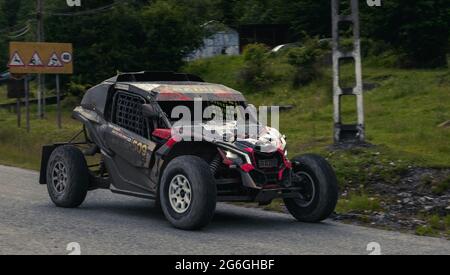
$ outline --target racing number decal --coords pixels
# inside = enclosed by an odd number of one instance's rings
[[[148,146],[148,145],[143,143],[136,140],[133,140],[133,146],[135,151],[145,159],[147,158]]]
[[[128,133],[120,128],[112,126],[111,132],[113,136],[117,138],[117,140],[113,139],[111,140],[111,144],[116,152],[120,152],[121,156],[128,161],[136,166],[141,167],[145,167],[149,164],[151,154],[154,149],[151,144],[146,143],[144,140],[139,140],[139,138],[135,137],[130,133]]]

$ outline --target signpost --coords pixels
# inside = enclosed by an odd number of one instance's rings
[[[73,74],[73,48],[71,43],[60,43],[10,42],[10,57],[8,65],[11,74],[56,74],[57,117],[58,127],[61,128],[60,80],[59,74]],[[25,76],[25,91],[26,105],[29,106],[28,85],[28,81]],[[29,114],[27,114],[27,118],[29,119]],[[27,121],[27,125],[29,126],[29,121]]]
[[[16,103],[17,123],[18,127],[21,127],[21,98],[25,98],[25,92],[22,86],[22,79],[20,75],[11,75],[11,76],[7,83],[7,97],[16,99]]]

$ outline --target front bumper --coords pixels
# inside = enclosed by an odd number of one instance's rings
[[[286,167],[275,173],[273,172],[268,173],[261,170],[255,169],[250,172],[241,171],[242,184],[246,187],[258,190],[271,189],[275,189],[290,188],[292,185],[292,169]]]

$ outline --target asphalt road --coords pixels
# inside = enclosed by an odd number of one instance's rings
[[[90,193],[85,203],[78,209],[57,209],[49,200],[45,186],[37,185],[38,174],[32,171],[0,166],[0,254],[68,254],[67,245],[73,242],[79,243],[82,254],[156,254],[160,255],[207,254],[218,254],[223,255],[246,254],[270,255],[277,254],[368,254],[367,245],[372,242],[380,243],[382,254],[450,254],[450,241],[416,236],[330,222],[315,225],[298,223],[287,215],[220,204],[212,224],[202,232],[186,232],[172,228],[161,213],[155,210],[150,202],[112,194],[108,191],[101,190]]]

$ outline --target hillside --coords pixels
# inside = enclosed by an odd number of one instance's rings
[[[244,86],[237,81],[239,73],[244,63],[242,57],[219,57],[194,62],[185,67],[186,71],[200,75],[207,81],[223,83],[244,92],[250,102],[256,105],[295,105],[293,110],[281,113],[281,130],[287,137],[290,157],[299,154],[314,152],[326,156],[335,167],[341,186],[342,198],[338,207],[338,219],[396,229],[413,230],[418,234],[434,235],[443,234],[450,238],[450,132],[450,127],[438,127],[450,119],[450,71],[446,69],[438,70],[402,70],[375,66],[377,59],[373,58],[363,65],[365,87],[369,88],[365,93],[367,140],[370,146],[346,149],[334,148],[332,144],[333,121],[332,116],[332,86],[331,71],[329,67],[323,67],[323,76],[310,84],[296,89],[291,84],[293,68],[287,65],[283,57],[272,57],[270,61],[276,80],[274,84],[264,89],[255,90]],[[355,117],[354,101],[344,101],[344,121],[351,122]],[[348,82],[352,76],[351,67],[344,67],[343,78]],[[282,211],[283,205],[278,202],[267,208]]]
[[[402,70],[369,66],[363,66],[364,83],[375,89],[365,92],[365,102],[367,126],[368,142],[378,145],[384,145],[391,150],[400,151],[410,159],[424,166],[441,167],[450,167],[450,129],[437,127],[442,123],[450,119],[450,73],[449,69],[437,70]],[[332,82],[330,68],[325,68],[324,76],[309,85],[296,89],[292,88],[290,81],[293,69],[278,58],[272,58],[273,70],[276,71],[278,81],[268,88],[251,92],[237,82],[237,75],[244,63],[241,57],[220,57],[194,62],[185,67],[185,71],[197,74],[210,82],[222,83],[243,92],[251,103],[257,105],[294,105],[295,109],[281,114],[281,130],[288,136],[291,152],[294,154],[310,150],[319,151],[332,143]],[[351,122],[355,110],[350,99],[344,103],[344,121]],[[346,67],[343,75],[346,80],[351,77],[350,67]]]

